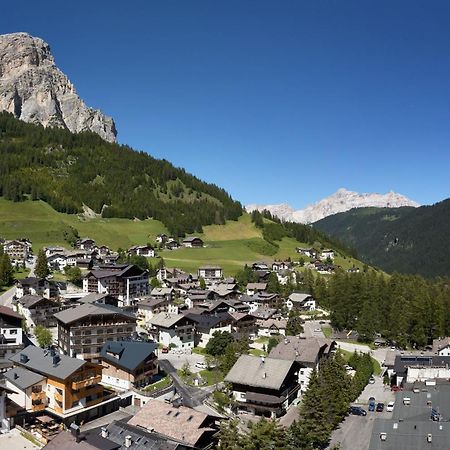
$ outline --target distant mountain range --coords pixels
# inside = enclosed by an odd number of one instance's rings
[[[259,205],[253,204],[246,206],[246,210],[250,212],[256,209],[260,211],[267,210],[281,219],[307,224],[316,222],[326,217],[356,208],[372,207],[391,208],[395,208],[407,206],[412,207],[416,207],[420,206],[418,203],[400,194],[394,192],[390,192],[386,194],[370,193],[358,193],[342,188],[335,193],[324,199],[301,210],[295,210],[287,204],[269,205]]]
[[[358,254],[358,258],[371,265],[377,266],[388,272],[394,272],[420,274],[428,277],[443,276],[450,276],[450,198],[432,206],[393,208],[363,208],[355,209],[328,217],[314,223],[314,227],[355,249]]]
[[[66,75],[57,68],[48,44],[41,39],[25,33],[0,34],[0,111],[6,111],[14,114],[16,118],[46,127],[58,127],[65,128],[74,133],[89,131],[95,132],[107,141],[112,142],[116,141],[116,129],[113,119],[107,116],[98,110],[87,107],[83,100],[77,94],[75,88]]]

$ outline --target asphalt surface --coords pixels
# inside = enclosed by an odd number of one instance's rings
[[[176,369],[170,361],[166,360],[159,360],[159,365],[165,372],[169,374],[173,381],[175,388],[176,392],[182,397],[184,405],[193,408],[202,404],[205,399],[209,396],[211,392],[207,389],[203,389],[186,385],[177,373]]]

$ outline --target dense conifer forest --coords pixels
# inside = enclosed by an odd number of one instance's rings
[[[443,276],[450,276],[450,198],[434,205],[415,208],[408,207],[398,208],[360,208],[328,217],[313,224],[315,228],[343,242],[356,250],[360,259],[370,265],[379,267],[388,272],[395,272],[418,274],[428,277]]]
[[[64,129],[52,128],[45,129],[39,125],[28,124],[16,119],[10,114],[2,112],[0,116],[0,194],[9,200],[20,201],[25,198],[40,199],[48,203],[59,212],[70,213],[81,213],[85,205],[104,217],[136,218],[140,219],[151,218],[161,220],[172,235],[181,236],[187,233],[201,232],[203,225],[223,223],[227,220],[235,220],[243,213],[241,204],[235,201],[222,189],[212,184],[205,183],[194,176],[164,160],[155,159],[145,152],[138,152],[126,146],[107,143],[94,133],[73,134]]]

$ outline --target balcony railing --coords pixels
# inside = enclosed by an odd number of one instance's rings
[[[31,397],[32,401],[39,400],[43,401],[46,399],[46,395],[45,391],[42,391],[38,392],[33,392],[31,393]]]
[[[62,394],[55,390],[54,397],[56,401],[63,402],[63,394]]]
[[[45,409],[46,405],[43,403],[34,405],[32,405],[32,411],[34,412],[43,411]]]
[[[101,375],[97,375],[95,376],[84,380],[73,382],[72,383],[72,388],[73,390],[77,390],[85,388],[92,385],[97,384],[101,382],[102,377]]]

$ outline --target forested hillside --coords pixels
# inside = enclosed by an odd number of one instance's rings
[[[371,265],[377,266],[388,272],[413,273],[429,277],[450,275],[450,198],[434,205],[417,208],[360,208],[328,217],[315,223],[314,227],[338,239],[356,250],[358,258]]]
[[[146,153],[136,151],[126,146],[107,143],[94,133],[71,134],[68,130],[47,128],[37,125],[27,124],[6,113],[0,113],[0,194],[9,200],[20,201],[27,198],[44,200],[58,211],[68,213],[82,213],[84,204],[103,217],[136,218],[142,219],[154,218],[163,222],[171,234],[180,236],[186,233],[201,232],[203,225],[224,223],[228,220],[236,220],[242,213],[241,204],[233,200],[223,189],[203,181],[164,160],[155,159]]]

